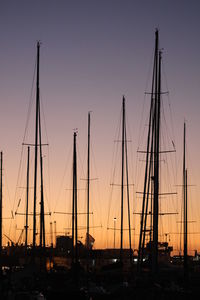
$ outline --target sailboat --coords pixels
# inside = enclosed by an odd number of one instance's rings
[[[23,146],[27,146],[27,164],[26,187],[26,198],[25,213],[19,212],[16,209],[15,215],[25,215],[25,224],[23,230],[25,233],[25,251],[26,249],[30,255],[29,256],[34,264],[40,257],[40,270],[42,267],[43,271],[46,267],[46,246],[45,223],[45,215],[51,215],[51,213],[45,213],[44,203],[43,172],[43,146],[47,146],[49,144],[43,144],[42,141],[41,115],[40,92],[40,46],[41,46],[40,42],[37,42],[37,48],[36,71],[36,88],[35,111],[35,143],[29,143],[23,142]],[[33,204],[33,211],[34,212],[30,213],[29,193],[30,194],[29,188],[30,166],[30,149],[32,146],[34,149],[34,169]],[[32,216],[33,220],[32,225],[32,241],[31,248],[28,242],[29,231],[29,216]],[[39,227],[39,245],[37,244],[36,239],[38,232],[36,224],[38,214],[40,218]],[[38,178],[40,181],[40,196],[37,189],[38,185]],[[38,204],[40,205],[40,212],[37,212]],[[26,262],[30,263],[29,258]]]
[[[120,139],[121,145],[121,184],[111,183],[112,186],[117,185],[120,187],[120,191],[121,195],[120,200],[120,228],[116,228],[116,217],[113,218],[114,222],[114,227],[109,227],[106,229],[114,231],[114,249],[109,250],[112,251],[112,255],[115,262],[113,266],[117,264],[121,267],[123,266],[125,260],[129,260],[129,266],[132,262],[132,258],[133,254],[132,247],[132,230],[131,226],[130,207],[130,196],[129,187],[130,189],[129,179],[128,156],[127,143],[126,116],[125,103],[125,98],[123,95],[122,104],[122,116],[121,137],[121,141]],[[120,248],[118,249],[115,248],[116,231],[120,232]],[[128,240],[129,248],[125,250],[124,243],[125,245],[124,238],[124,231],[128,232]],[[125,228],[125,204],[127,209],[127,220],[128,228]]]
[[[17,243],[13,243],[10,253],[8,254],[9,258],[9,263],[6,265],[10,268],[9,275],[6,280],[9,283],[4,286],[5,291],[1,290],[1,296],[6,299],[11,297],[20,299],[24,298],[29,299],[46,299],[40,291],[44,288],[44,279],[46,275],[46,265],[48,253],[46,251],[45,220],[44,196],[43,181],[43,153],[42,149],[44,145],[42,142],[41,115],[40,96],[40,42],[37,42],[37,53],[36,76],[36,98],[35,131],[35,143],[23,143],[23,146],[28,146],[26,186],[26,206],[25,213],[15,213],[15,215],[25,215],[25,224],[23,229],[22,229]],[[35,149],[34,166],[34,178],[33,213],[29,212],[30,205],[29,200],[29,173],[30,151],[31,146]],[[30,232],[29,223],[29,216],[33,216],[33,229],[32,244],[28,243],[29,238],[28,232]],[[2,152],[1,154],[1,174],[0,197],[0,208],[2,203]],[[39,246],[37,242],[37,216],[40,216]],[[38,174],[40,171],[40,196],[37,190],[38,184]],[[22,244],[18,245],[22,238],[24,231],[25,233],[25,246]],[[0,218],[2,221],[2,209],[0,212]],[[12,257],[16,257],[14,263],[12,261]],[[40,204],[40,212],[38,213],[38,207]],[[0,241],[2,232],[0,229]],[[21,201],[18,202],[18,208]],[[40,282],[39,287],[37,280]],[[30,288],[30,281],[31,283],[31,291]],[[38,164],[40,169],[38,171]],[[1,249],[2,244],[0,246]]]
[[[171,252],[173,248],[169,246],[167,242],[159,242],[159,216],[166,215],[171,215],[175,213],[169,212],[161,213],[159,206],[159,200],[161,195],[177,194],[175,193],[161,193],[160,180],[160,159],[161,153],[175,152],[175,149],[171,150],[161,150],[160,140],[161,132],[161,96],[163,93],[161,87],[161,77],[162,69],[161,71],[162,52],[159,48],[159,33],[156,29],[155,36],[155,45],[153,69],[153,73],[151,93],[151,99],[149,119],[147,141],[146,151],[137,151],[140,152],[145,153],[146,157],[144,184],[142,208],[140,226],[138,253],[138,259],[137,268],[140,272],[144,261],[147,259],[150,265],[153,274],[157,274],[158,270],[158,263],[161,258],[167,259],[169,261]],[[147,243],[147,237],[149,237],[149,241]],[[150,221],[147,219],[150,218]]]

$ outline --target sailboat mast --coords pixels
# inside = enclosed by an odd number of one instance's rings
[[[72,263],[74,263],[74,229],[75,213],[75,200],[74,202],[75,196],[75,181],[74,172],[75,166],[74,168],[75,162],[75,144],[76,134],[74,131],[73,140],[73,184],[72,201]]]
[[[29,198],[29,169],[30,153],[30,147],[28,146],[27,162],[27,177],[26,192],[26,218],[25,233],[25,246],[27,249],[28,233],[28,214]]]
[[[39,90],[39,71],[40,53],[40,42],[37,42],[37,69],[36,88],[36,112],[35,131],[35,154],[34,173],[34,198],[33,217],[33,249],[35,249],[36,243],[36,206],[37,188],[37,169],[38,151],[38,127],[39,109],[40,102],[39,95],[40,91]]]
[[[160,116],[158,119],[158,110],[160,110],[160,104],[158,107],[158,41],[158,30],[156,30],[155,35],[155,43],[154,60],[152,81],[151,96],[150,113],[149,120],[147,141],[146,154],[146,161],[144,183],[143,198],[141,218],[140,231],[138,253],[138,261],[137,270],[140,271],[142,266],[143,257],[146,234],[147,229],[146,227],[147,223],[147,219],[149,200],[149,192],[151,188],[151,206],[150,210],[153,217],[150,222],[150,239],[152,247],[152,260],[154,265],[157,265],[156,261],[157,261],[158,226],[158,178],[159,166],[158,162],[159,150],[159,131]]]
[[[87,167],[87,231],[86,242],[87,248],[89,251],[89,218],[90,202],[90,111],[88,114],[88,150]]]
[[[185,123],[184,121],[184,125],[183,140],[183,234],[184,234],[183,238],[184,246],[184,251],[183,249],[184,253],[183,253],[184,255],[184,262],[185,260],[185,210],[186,212],[185,205],[185,144],[186,132],[186,128]]]
[[[74,132],[73,145],[73,186],[72,205],[72,263],[74,263],[74,259],[75,258],[75,262],[77,265],[78,261],[78,251],[77,247],[78,241],[78,237],[77,218],[77,161],[76,144],[76,140],[77,134],[78,133]],[[74,253],[74,248],[75,246],[75,253]],[[74,256],[74,255],[75,254],[75,257]]]
[[[154,124],[155,128],[154,133],[154,188],[153,211],[153,238],[152,261],[152,269],[153,273],[157,273],[158,253],[158,214],[159,208],[158,210],[159,200],[159,151],[160,145],[159,141],[160,131],[160,93],[161,85],[160,87],[161,77],[161,69],[160,71],[161,65],[161,54],[158,50],[158,30],[156,30],[155,53],[155,82],[154,99],[155,97],[154,106]]]
[[[121,182],[121,227],[120,231],[121,235],[120,250],[120,261],[122,261],[122,259],[123,253],[122,255],[123,249],[123,209],[124,203],[123,205],[124,199],[124,154],[125,136],[125,99],[123,96],[122,107],[122,159]]]
[[[185,153],[186,153],[186,125],[184,121],[184,129],[183,146],[183,192],[184,210],[184,223],[183,221],[184,227],[184,275],[186,279],[187,273],[187,174]]]
[[[1,152],[0,155],[0,160],[1,158],[0,165],[0,255],[2,251],[2,180],[3,164],[3,152]]]
[[[125,124],[125,149],[126,165],[126,176],[127,192],[127,198],[128,214],[128,220],[129,236],[129,241],[130,257],[130,262],[132,262],[132,250],[131,233],[131,225],[130,210],[130,206],[129,189],[129,181],[128,164],[128,158],[127,141],[126,125],[126,121]]]
[[[75,218],[75,262],[77,265],[78,261],[78,232],[77,215],[77,158],[76,143],[76,139],[77,135],[75,132],[74,149],[74,155],[75,153],[74,160],[74,200]]]

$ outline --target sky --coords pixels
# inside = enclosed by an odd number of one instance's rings
[[[137,148],[145,144],[145,138],[142,134],[148,119],[149,99],[145,95],[150,85],[155,28],[159,29],[164,68],[163,83],[163,91],[169,91],[169,97],[164,101],[170,112],[170,117],[166,116],[167,128],[176,146],[174,174],[177,180],[176,184],[181,184],[182,137],[184,118],[187,124],[187,159],[189,179],[194,186],[191,190],[190,217],[195,219],[196,223],[190,229],[196,233],[200,231],[200,207],[198,199],[200,194],[199,182],[200,178],[199,139],[198,131],[200,127],[199,114],[200,110],[199,91],[200,65],[199,60],[200,46],[199,35],[200,21],[199,16],[200,4],[199,0],[106,0],[56,0],[34,0],[4,1],[0,0],[0,34],[1,38],[0,73],[0,143],[4,158],[4,192],[3,209],[4,217],[10,217],[10,210],[16,211],[19,199],[22,200],[18,211],[23,211],[26,164],[26,147],[23,147],[23,154],[21,159],[22,142],[34,142],[34,82],[32,87],[36,57],[36,44],[39,39],[41,43],[40,85],[42,106],[44,115],[42,126],[44,143],[48,142],[49,146],[44,149],[45,182],[47,210],[70,210],[70,201],[73,130],[77,128],[79,186],[83,188],[84,184],[80,179],[86,176],[87,113],[91,110],[91,137],[92,143],[91,176],[99,179],[92,183],[92,198],[94,226],[103,225],[92,232],[95,236],[95,247],[113,247],[113,232],[107,232],[109,206],[113,217],[114,211],[111,204],[118,207],[119,196],[113,196],[115,192],[111,191],[113,150],[116,146],[114,142],[121,109],[122,96],[125,95],[129,133],[131,141],[131,177],[130,182],[134,184],[132,210],[136,211],[140,206],[136,199],[136,188],[142,187],[144,174],[138,161]],[[16,220],[4,220],[4,233],[16,240],[21,232],[12,229],[17,226],[23,228],[23,217],[16,216]],[[46,216],[47,231],[49,231],[49,222],[57,219],[57,231],[61,232],[70,225],[64,216],[52,214],[50,221]],[[194,249],[200,250],[198,233],[189,237],[191,254]],[[137,237],[139,221],[133,216],[135,243],[133,247],[137,248]],[[80,191],[80,210],[85,208],[84,203],[85,193]],[[32,107],[25,137],[24,136],[30,102]],[[180,200],[172,200],[175,204],[171,209],[180,210]],[[178,236],[171,236],[171,240],[178,248]],[[163,232],[176,231],[176,220],[173,228]],[[4,243],[8,242],[4,235]]]

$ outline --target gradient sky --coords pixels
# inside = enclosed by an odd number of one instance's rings
[[[160,44],[163,49],[163,60],[165,75],[163,89],[169,91],[173,123],[167,118],[175,137],[177,164],[180,170],[177,176],[177,184],[181,184],[182,135],[184,118],[187,122],[187,143],[189,163],[188,164],[190,180],[195,186],[191,192],[191,209],[190,214],[195,213],[196,224],[193,231],[200,232],[200,207],[199,202],[200,160],[199,156],[200,98],[199,88],[200,84],[200,45],[199,36],[200,20],[199,16],[200,4],[199,0],[131,0],[78,0],[40,0],[20,0],[16,1],[0,0],[0,54],[0,99],[1,103],[0,118],[0,134],[1,148],[4,153],[4,215],[8,216],[12,208],[15,212],[19,196],[16,190],[21,151],[30,97],[36,57],[36,41],[41,40],[41,96],[44,110],[49,146],[49,178],[45,188],[50,190],[48,201],[51,209],[67,207],[66,198],[70,202],[72,198],[61,196],[66,188],[70,188],[71,180],[64,179],[64,171],[71,172],[71,158],[73,129],[78,127],[78,144],[82,169],[86,169],[87,123],[87,112],[92,111],[92,121],[91,135],[96,168],[91,176],[99,178],[98,183],[94,183],[93,191],[98,213],[98,222],[107,227],[107,209],[109,201],[114,138],[121,108],[122,95],[126,96],[127,115],[132,143],[132,174],[136,174],[136,153],[139,143],[139,139],[148,115],[149,100],[143,97],[147,87],[146,82],[150,83],[155,27],[160,30]],[[96,235],[96,247],[112,246],[112,236],[108,243],[105,238],[105,232],[100,234],[97,228]],[[28,141],[33,143],[34,107],[33,105],[29,126]],[[196,249],[200,250],[199,235],[190,236],[190,250]],[[10,221],[5,221],[4,232],[12,234],[8,231]],[[135,183],[139,179],[133,176],[130,181]],[[58,230],[63,231],[63,225],[59,224]],[[146,107],[142,122],[143,105]],[[143,175],[141,171],[140,180],[143,181]],[[80,178],[84,171],[79,170]],[[19,184],[25,185],[22,179]],[[44,134],[44,142],[48,141]],[[98,196],[95,187],[99,192]]]

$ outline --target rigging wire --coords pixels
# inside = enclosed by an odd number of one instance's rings
[[[110,215],[111,206],[113,191],[113,186],[112,184],[114,180],[116,171],[116,164],[114,164],[116,161],[117,154],[119,151],[119,147],[117,147],[115,146],[115,142],[113,146],[111,169],[111,173],[112,172],[110,177],[111,179],[111,186],[109,198],[108,205],[108,211],[107,226],[108,228]],[[115,134],[115,139],[118,140],[119,140],[120,134],[120,130],[122,122],[122,109],[121,109],[119,121]],[[118,142],[117,145],[118,146]]]
[[[64,169],[63,175],[60,182],[60,186],[58,190],[59,191],[56,197],[55,196],[56,201],[55,203],[54,210],[52,211],[56,211],[58,203],[59,203],[61,196],[62,191],[63,193],[64,187],[64,181],[66,177],[67,173],[67,172],[69,169],[69,164],[71,164],[72,158],[72,145],[71,145],[67,155],[66,158],[67,158],[66,161]]]
[[[23,142],[24,144],[27,134],[28,126],[30,118],[31,111],[33,100],[33,88],[35,80],[36,75],[36,71],[37,59],[35,59],[35,63],[32,82],[31,89],[31,91],[29,99],[29,103],[28,108],[27,117],[25,125],[25,129],[23,137]],[[12,211],[14,211],[14,209],[16,201],[18,190],[18,188],[20,185],[22,174],[22,162],[23,158],[24,148],[23,143],[22,145],[20,157],[19,167],[18,169],[17,182],[15,190],[13,206]],[[10,227],[10,229],[9,232],[11,229]],[[11,225],[10,226],[11,228]]]
[[[42,120],[44,125],[44,131],[46,136],[47,152],[47,168],[48,186],[48,195],[50,196],[47,196],[47,190],[45,186],[46,195],[45,199],[46,198],[48,202],[48,208],[50,212],[51,210],[51,204],[50,206],[51,200],[51,182],[50,177],[51,179],[50,172],[51,168],[50,167],[50,152],[49,141],[47,128],[46,123],[45,113],[43,101],[42,94],[40,91],[40,100],[42,116]]]

